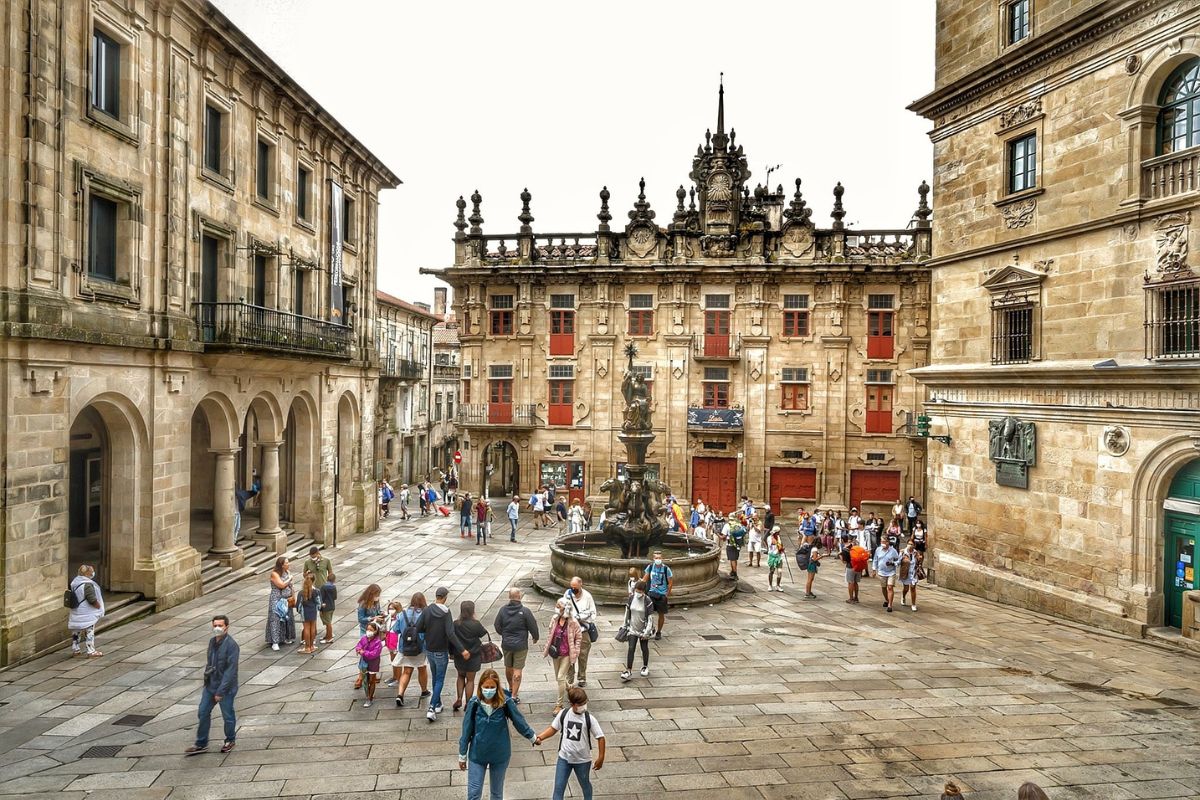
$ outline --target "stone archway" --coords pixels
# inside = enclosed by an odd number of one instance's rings
[[[235,544],[234,527],[236,457],[240,450],[238,443],[241,427],[235,410],[228,397],[218,393],[210,393],[199,402],[191,417],[190,476],[190,542],[194,548],[234,568],[242,566],[242,550]]]
[[[286,545],[286,537],[280,525],[279,506],[281,476],[280,471],[280,450],[285,423],[278,401],[270,393],[260,393],[250,402],[242,427],[239,452],[236,463],[235,490],[248,490],[256,493],[253,499],[246,503],[241,528],[242,536],[253,532],[253,537],[271,550],[282,552]]]
[[[488,495],[493,498],[510,497],[519,492],[519,461],[516,447],[513,443],[503,440],[498,440],[482,448],[481,475],[488,476],[488,465],[492,467],[490,476],[486,478]]]
[[[316,404],[307,392],[301,392],[293,400],[287,412],[280,451],[280,517],[296,530],[313,535],[317,527],[314,506],[319,496],[318,477],[320,473],[319,450],[316,442],[317,420]]]
[[[114,591],[149,591],[149,587],[139,586],[139,563],[148,563],[153,557],[150,527],[152,517],[151,468],[147,432],[140,413],[126,397],[103,393],[91,399],[80,411],[72,422],[69,439],[67,558],[68,580],[84,562],[95,566],[102,584]]]
[[[355,397],[348,391],[339,398],[336,421],[336,460],[334,465],[333,486],[335,508],[334,517],[333,546],[340,537],[361,529],[365,512],[363,492],[358,484],[361,479],[357,463],[358,451],[357,444],[360,440],[360,414]],[[374,509],[373,497],[369,506]]]

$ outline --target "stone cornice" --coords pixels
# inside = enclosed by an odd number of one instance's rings
[[[1013,365],[967,364],[933,365],[907,371],[935,394],[938,389],[964,387],[993,387],[1066,386],[1111,390],[1115,387],[1135,387],[1162,390],[1200,390],[1200,362],[1186,363],[1144,363],[1106,367],[1097,367],[1098,360],[1081,361],[1055,361]]]

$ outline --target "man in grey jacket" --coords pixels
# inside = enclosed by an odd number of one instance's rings
[[[185,755],[195,755],[207,751],[213,706],[219,705],[224,723],[224,740],[221,753],[229,753],[235,747],[236,725],[234,698],[238,689],[238,664],[240,652],[239,646],[228,633],[229,621],[225,614],[212,617],[213,636],[209,642],[203,680],[203,686],[198,715],[199,721],[195,744],[184,751]]]
[[[501,645],[504,655],[505,674],[509,692],[516,703],[520,704],[519,693],[523,670],[528,653],[530,636],[535,644],[539,641],[539,634],[537,622],[532,612],[522,604],[522,591],[518,588],[514,587],[509,589],[509,603],[500,609],[495,620],[494,629],[501,638]]]

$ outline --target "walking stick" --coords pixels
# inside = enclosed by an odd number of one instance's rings
[[[787,569],[789,577],[790,582],[795,586],[795,582],[793,574],[791,570],[789,561],[785,555],[783,560]]]

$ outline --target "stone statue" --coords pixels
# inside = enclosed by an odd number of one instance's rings
[[[630,370],[626,372],[622,385],[622,393],[626,402],[623,426],[624,431],[638,432],[651,430],[651,425],[648,394],[643,375],[632,373],[632,364],[630,364]]]

